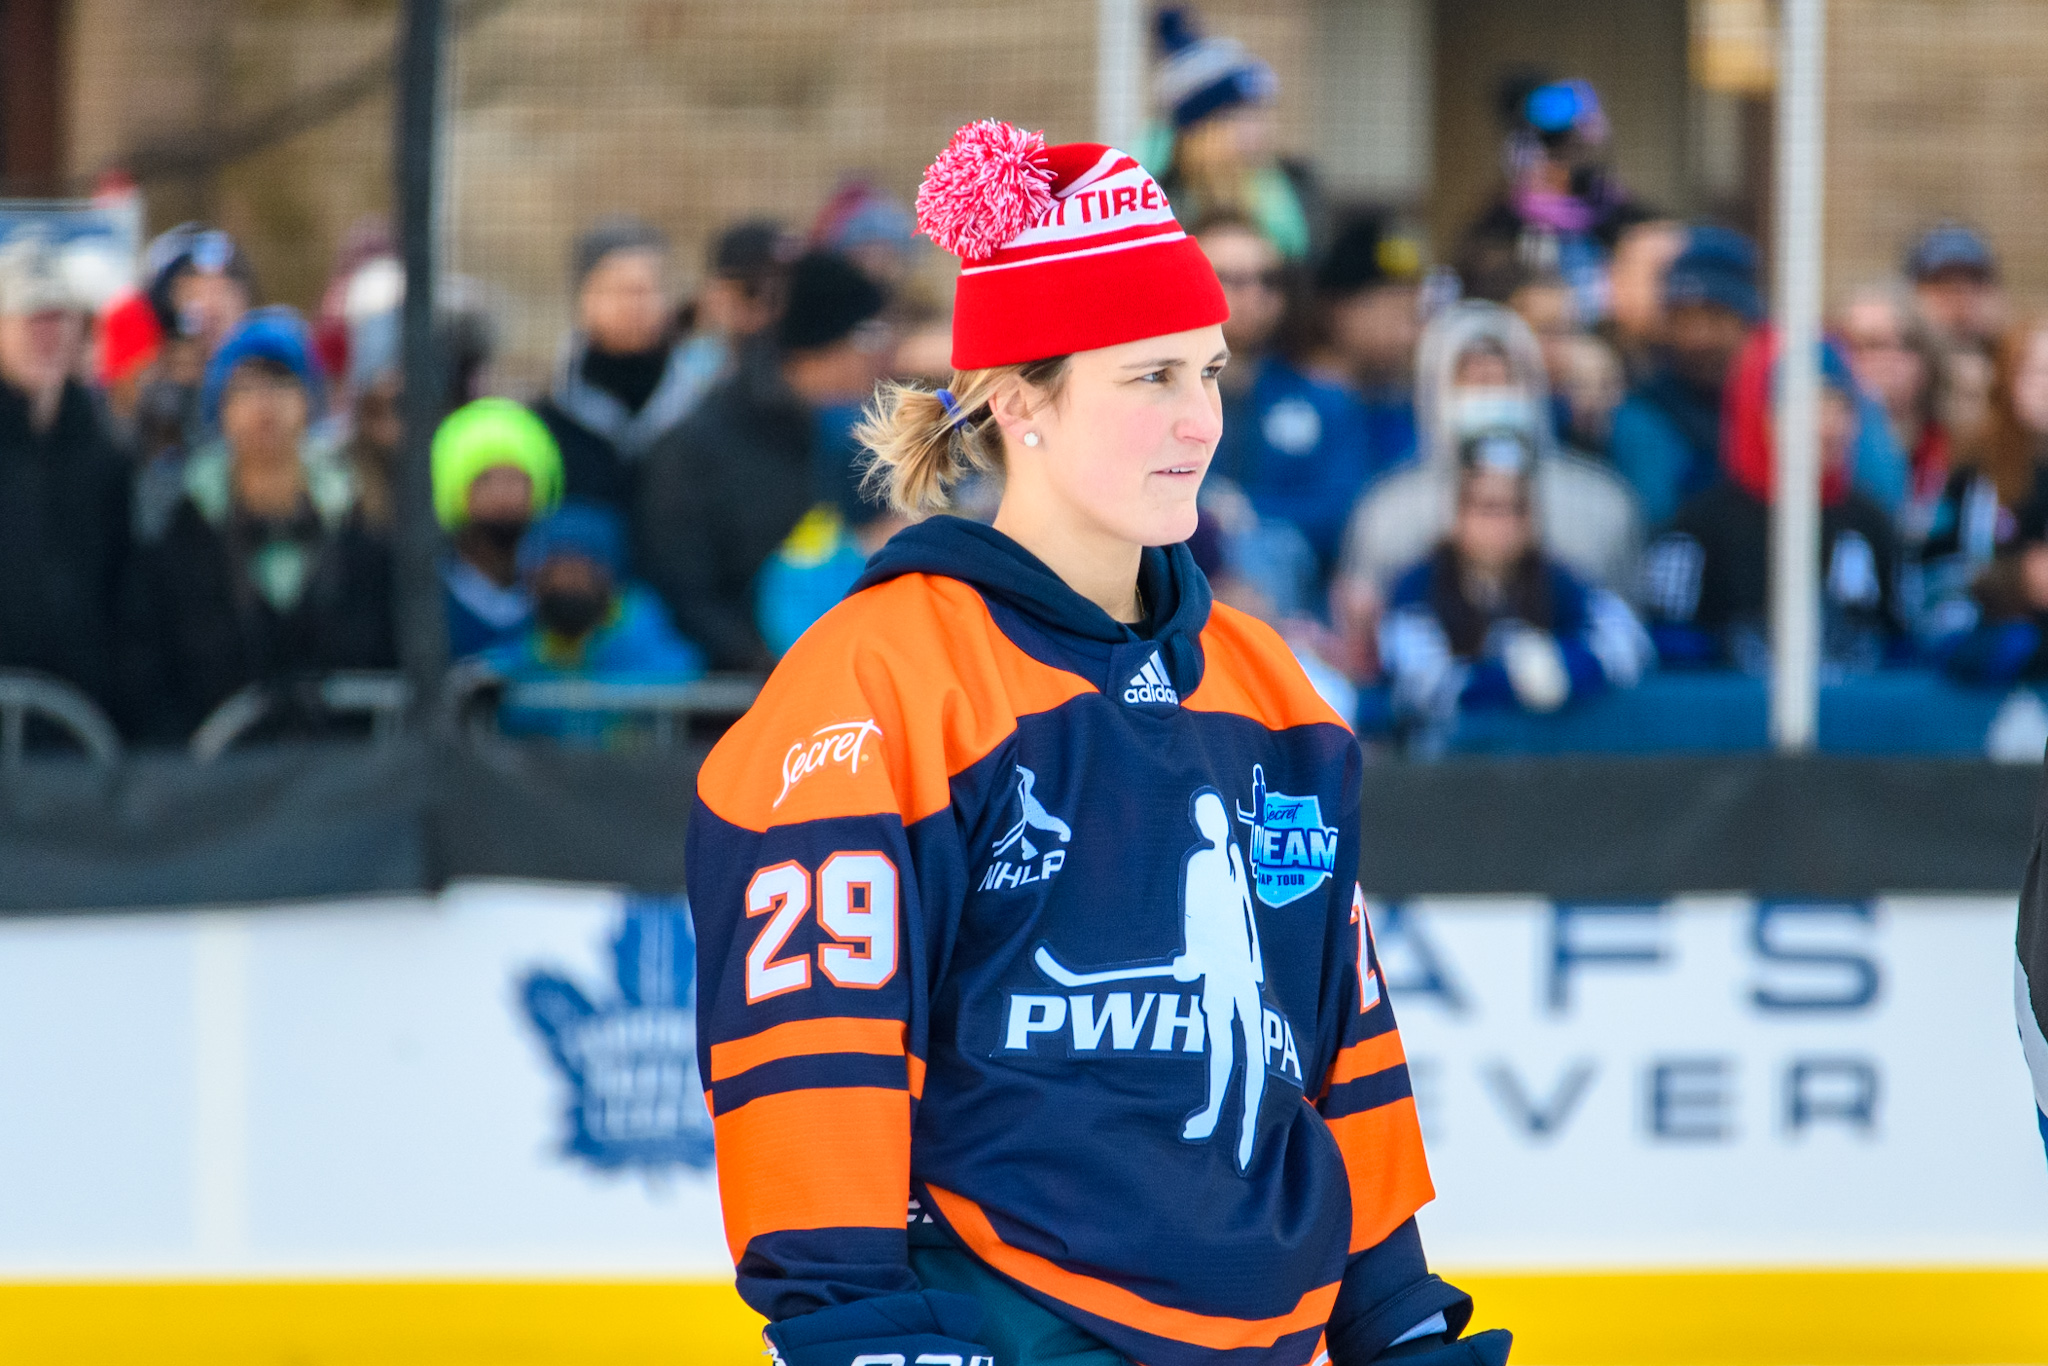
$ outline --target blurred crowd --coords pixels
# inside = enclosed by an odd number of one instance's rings
[[[1220,597],[1275,624],[1325,695],[1367,735],[1429,753],[1476,709],[1551,713],[1661,670],[1767,672],[1773,390],[1779,362],[1753,241],[1726,225],[1676,220],[1632,195],[1609,168],[1610,132],[1598,91],[1566,74],[1517,77],[1502,92],[1499,194],[1436,267],[1399,212],[1330,201],[1313,170],[1273,149],[1274,74],[1254,55],[1175,8],[1157,16],[1156,127],[1141,154],[1214,264],[1231,306],[1223,440],[1206,483],[1195,551]],[[459,279],[442,291],[432,496],[445,541],[439,570],[453,654],[502,679],[681,684],[710,671],[761,673],[842,595],[901,521],[865,491],[855,427],[879,380],[947,383],[949,278],[903,202],[853,178],[803,226],[759,218],[728,226],[700,262],[678,261],[662,232],[627,216],[593,222],[567,261],[573,309],[552,382],[523,401],[493,396],[488,293]],[[219,229],[188,223],[150,242],[137,288],[94,309],[77,297],[51,244],[27,233],[0,247],[0,667],[38,670],[83,690],[137,743],[182,744],[226,701],[255,686],[290,700],[309,678],[395,667],[391,539],[401,428],[401,271],[387,227],[367,221],[348,237],[312,316],[267,301],[240,245]],[[1844,292],[1821,350],[1823,676],[1912,666],[1998,687],[2048,675],[2048,320],[2011,313],[1992,244],[1965,223],[1939,222],[1902,248],[1898,274]],[[625,723],[539,714],[527,728],[606,744]],[[992,513],[994,488],[963,496],[965,515]],[[285,729],[323,726],[286,706]]]

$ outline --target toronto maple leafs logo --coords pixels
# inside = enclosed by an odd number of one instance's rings
[[[566,976],[540,970],[526,976],[519,992],[528,1015],[570,1086],[565,1152],[602,1169],[709,1168],[713,1155],[712,1126],[704,1105],[695,1052],[694,986],[695,944],[686,903],[678,898],[628,897],[620,927],[611,942],[617,997],[593,1000]]]

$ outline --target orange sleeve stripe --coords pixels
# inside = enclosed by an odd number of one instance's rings
[[[951,806],[950,778],[988,755],[1015,731],[1017,716],[1043,712],[1096,689],[1087,679],[1033,659],[1002,635],[974,588],[944,577],[913,573],[866,590],[836,607],[791,648],[748,714],[720,741],[699,771],[698,795],[721,820],[751,831],[838,817],[893,814],[908,825]]]
[[[910,1145],[910,1098],[906,1091],[880,1088],[820,1088],[766,1095],[714,1119],[720,1191],[729,1248],[736,1263],[754,1237],[778,1231],[846,1227],[902,1229],[909,1197]]]
[[[1334,1086],[1405,1063],[1405,1054],[1398,1031],[1390,1031],[1343,1049],[1335,1058],[1327,1080],[1327,1086]],[[714,1047],[714,1069],[716,1065],[716,1051]]]
[[[916,1099],[921,1099],[924,1089],[926,1061],[912,1054],[907,1054],[908,1089],[911,1096]]]
[[[770,1062],[798,1056],[841,1053],[889,1055],[905,1053],[906,1026],[903,1021],[867,1018],[834,1017],[787,1022],[736,1040],[710,1046],[711,1079],[715,1084]]]
[[[1286,1335],[1326,1324],[1341,1285],[1337,1282],[1309,1291],[1288,1314],[1260,1321],[1206,1315],[1153,1303],[1124,1288],[1067,1270],[1044,1258],[1002,1242],[984,1212],[971,1200],[931,1186],[930,1193],[953,1229],[982,1261],[1029,1287],[1080,1310],[1166,1340],[1222,1351],[1248,1347],[1269,1347]]]
[[[1188,710],[1232,713],[1254,718],[1273,731],[1317,723],[1348,727],[1345,721],[1317,694],[1284,641],[1270,626],[1221,603],[1213,605],[1210,618],[1200,637],[1206,666],[1200,686],[1182,702]]]
[[[1355,1254],[1378,1244],[1434,1197],[1412,1096],[1363,1112],[1327,1121],[1344,1159],[1352,1197],[1353,1229],[1350,1251]]]

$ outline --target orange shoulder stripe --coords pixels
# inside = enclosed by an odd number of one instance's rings
[[[1095,689],[1085,678],[1038,662],[1003,636],[976,590],[956,580],[916,573],[888,581],[842,602],[798,641],[768,681],[754,707],[717,745],[699,773],[698,794],[721,820],[754,831],[827,818],[895,813],[908,825],[951,805],[950,779],[991,752],[1014,731],[1018,716],[1042,712]]]
[[[1408,1097],[1362,1112],[1326,1121],[1344,1158],[1352,1200],[1353,1228],[1350,1252],[1354,1254],[1377,1245],[1434,1197],[1413,1099]]]
[[[1220,1350],[1273,1345],[1283,1336],[1327,1323],[1341,1284],[1337,1282],[1308,1291],[1289,1313],[1260,1321],[1201,1314],[1159,1305],[1111,1283],[1066,1270],[1051,1261],[1003,1242],[980,1207],[965,1197],[930,1186],[931,1195],[950,1224],[977,1256],[995,1269],[1040,1292],[1089,1313],[1166,1340]]]
[[[911,1096],[904,1090],[864,1087],[808,1089],[763,1096],[714,1119],[718,1177],[729,1249],[736,1263],[753,1237],[778,1231],[845,1227],[902,1229],[909,1196]]]
[[[899,1020],[837,1017],[789,1021],[738,1039],[710,1046],[711,1081],[722,1081],[769,1062],[797,1056],[840,1053],[899,1055],[905,1052],[906,1024]]]
[[[1398,1031],[1389,1031],[1341,1050],[1334,1060],[1327,1081],[1328,1085],[1333,1086],[1404,1063],[1405,1054]],[[713,1049],[714,1068],[716,1064],[716,1048]]]
[[[1190,710],[1232,713],[1254,718],[1273,731],[1317,723],[1350,727],[1315,691],[1287,645],[1271,627],[1239,610],[1216,603],[1200,638],[1204,656],[1202,684],[1182,702]]]

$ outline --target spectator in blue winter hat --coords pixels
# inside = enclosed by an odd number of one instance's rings
[[[1903,266],[1923,314],[1952,345],[1990,348],[1996,344],[2005,326],[2006,301],[2000,285],[1997,261],[1988,241],[1979,231],[1965,224],[1951,221],[1938,224],[1920,236],[1908,252]]]
[[[1307,260],[1316,243],[1321,198],[1307,166],[1278,158],[1273,151],[1270,108],[1279,90],[1272,68],[1231,39],[1201,35],[1195,15],[1183,6],[1166,6],[1157,12],[1154,29],[1161,61],[1153,82],[1156,103],[1171,127],[1171,148],[1164,158],[1148,157],[1148,164],[1159,165],[1158,179],[1183,224],[1226,211],[1252,220],[1290,262]]]
[[[570,503],[526,531],[519,548],[518,567],[533,603],[533,623],[520,637],[485,651],[481,658],[491,672],[509,682],[583,680],[602,683],[685,683],[704,673],[704,655],[676,632],[658,598],[648,589],[625,578],[625,533],[616,515],[606,508]],[[500,724],[508,733],[550,736],[585,743],[623,742],[630,730],[626,718],[612,712],[513,706],[501,711]]]
[[[1503,427],[1466,438],[1459,451],[1456,505],[1449,531],[1426,559],[1399,578],[1391,590],[1379,647],[1397,715],[1422,727],[1425,748],[1443,736],[1462,709],[1509,708],[1538,713],[1556,710],[1575,698],[1633,685],[1655,656],[1649,637],[1619,595],[1587,583],[1544,555],[1536,531],[1532,484],[1538,452],[1524,431]]]
[[[201,390],[201,415],[221,436],[185,463],[181,493],[162,534],[136,560],[124,603],[131,703],[150,739],[181,740],[228,697],[250,683],[286,692],[300,680],[337,670],[389,668],[395,663],[389,545],[362,521],[348,469],[307,435],[321,386],[305,324],[288,308],[265,308],[249,313],[215,353]]]
[[[1689,229],[1687,244],[1665,274],[1663,333],[1654,370],[1631,390],[1613,416],[1608,452],[1612,462],[1634,488],[1647,523],[1654,528],[1668,522],[1687,498],[1713,485],[1719,478],[1724,387],[1735,357],[1764,315],[1754,245],[1740,233],[1709,224]]]

